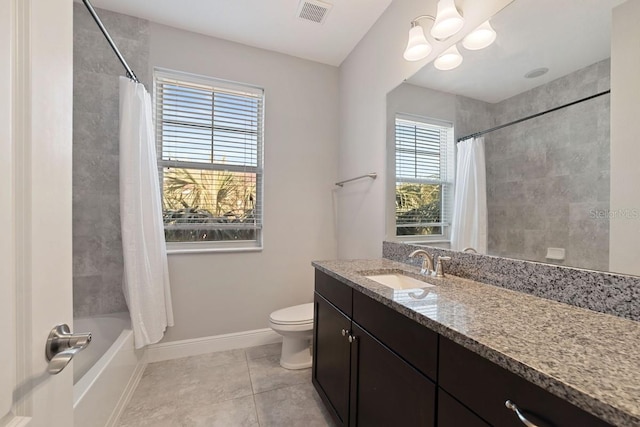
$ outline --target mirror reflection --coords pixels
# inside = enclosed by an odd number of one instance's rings
[[[575,0],[559,2],[548,0],[516,0],[490,20],[497,34],[496,42],[482,51],[464,51],[464,63],[454,70],[440,72],[431,63],[388,94],[388,170],[395,174],[388,188],[388,200],[396,200],[394,208],[390,202],[388,230],[400,239],[460,250],[470,247],[487,254],[605,271],[609,270],[609,228],[611,215],[634,215],[634,209],[624,212],[610,211],[610,55],[611,9],[624,1]],[[430,132],[422,124],[453,128],[453,138],[437,145],[419,136]],[[403,205],[408,184],[424,186],[432,195],[413,206]],[[455,173],[450,170],[453,142],[468,136],[474,137],[457,143]],[[415,121],[413,132],[407,139],[406,122]],[[428,173],[417,166],[411,169],[411,161],[418,165],[421,161],[429,166]],[[447,183],[454,183],[455,195],[447,189]]]

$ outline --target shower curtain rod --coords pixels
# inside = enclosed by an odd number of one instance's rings
[[[457,139],[457,143],[467,139],[477,137],[500,129],[516,124],[553,112],[571,106],[605,95],[610,93],[610,89],[602,92],[583,98],[579,100],[568,103],[545,111],[528,116],[508,123],[491,128],[486,130],[468,135]]]
[[[107,40],[109,44],[124,67],[127,73],[127,77],[137,83],[141,83],[126,61],[111,37],[91,4],[88,0],[82,0],[91,15]]]

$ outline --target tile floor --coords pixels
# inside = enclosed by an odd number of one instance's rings
[[[293,371],[284,369],[279,365],[280,343],[256,347],[208,354],[149,364],[146,368],[139,384],[120,419],[119,427],[256,427],[322,427],[334,425],[311,383],[311,369]]]

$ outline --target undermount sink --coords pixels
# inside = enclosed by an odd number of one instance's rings
[[[377,282],[381,284],[396,290],[434,287],[434,285],[427,283],[409,276],[397,273],[391,273],[387,274],[366,275],[366,278]]]

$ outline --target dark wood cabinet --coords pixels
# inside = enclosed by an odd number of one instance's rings
[[[438,334],[377,301],[359,292],[355,292],[353,296],[353,320],[365,329],[406,361],[435,382],[437,374],[438,340]]]
[[[361,319],[392,342],[402,344],[404,340],[397,341],[405,329],[417,324],[404,316],[396,317],[397,313],[372,300],[362,300],[357,292],[352,295],[345,291],[352,289],[334,279],[321,273],[316,273],[314,355],[312,382],[338,426],[365,427],[385,426],[426,427],[435,426],[435,406],[436,384],[394,351],[389,345],[349,317],[346,311]],[[413,361],[416,365],[433,368],[435,374],[437,351],[437,335],[427,335],[430,352],[434,352],[433,359],[426,357],[427,364],[416,354]],[[359,302],[349,301],[353,297],[358,298]]]
[[[604,427],[610,425],[564,400],[493,363],[492,362],[444,337],[440,337],[440,359],[438,385],[490,424],[497,427],[521,427],[523,424],[514,412],[505,406],[505,402],[509,400],[516,404],[526,418],[540,427]]]
[[[524,416],[539,427],[603,427],[611,425],[427,328],[398,312],[332,277],[316,270],[314,333],[313,383],[337,425],[344,427],[428,426],[449,427],[522,427],[523,423],[514,411],[505,407],[505,401],[510,400],[520,408]]]
[[[358,361],[354,364],[356,368],[351,387],[357,389],[355,396],[356,402],[352,407],[353,413],[351,425],[362,427],[389,426],[418,427],[433,426],[435,422],[435,401],[436,385],[371,335],[354,323],[352,332],[355,339],[352,348],[352,356]]]
[[[315,326],[312,382],[338,425],[348,426],[349,406],[351,349],[347,334],[351,327],[351,320],[325,299],[316,292],[314,300],[315,308],[314,312]],[[341,331],[345,331],[344,336]]]

